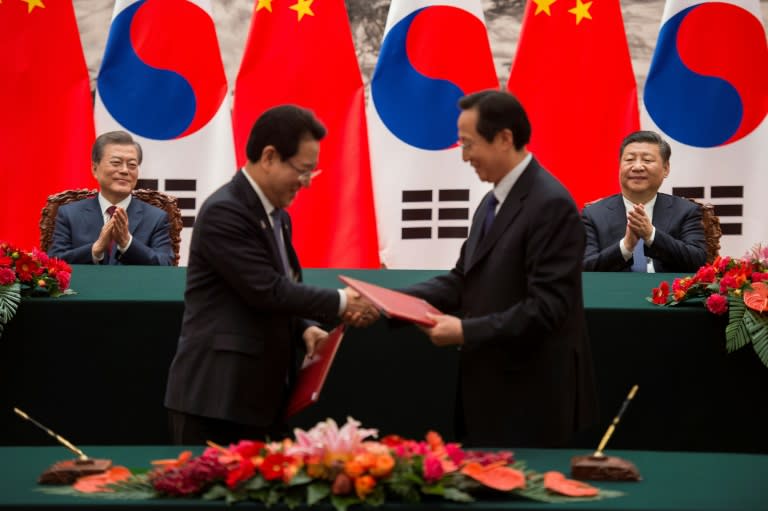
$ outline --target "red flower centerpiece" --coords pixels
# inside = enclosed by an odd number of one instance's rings
[[[718,257],[710,264],[702,266],[694,275],[675,279],[670,286],[665,280],[652,290],[652,296],[647,299],[655,304],[663,306],[673,306],[690,299],[700,298],[709,312],[718,315],[728,314],[728,325],[726,329],[726,348],[729,353],[751,344],[764,365],[768,366],[768,275],[768,248],[758,244],[740,259],[729,257]]]
[[[72,270],[68,263],[59,259],[49,257],[43,252],[36,248],[29,250],[23,250],[4,241],[0,241],[0,336],[6,323],[12,319],[23,296],[50,296],[55,297],[73,293],[69,288]]]
[[[590,500],[621,496],[621,492],[605,490],[567,479],[561,473],[538,473],[528,469],[508,451],[475,451],[462,449],[458,443],[446,443],[437,432],[429,432],[424,440],[417,441],[389,435],[376,442],[377,430],[360,428],[360,423],[350,417],[341,428],[330,418],[308,430],[294,429],[294,438],[275,442],[246,440],[227,446],[212,444],[197,458],[186,450],[176,459],[154,461],[154,470],[137,472],[126,479],[123,471],[86,481],[78,480],[72,488],[46,488],[40,491],[58,494],[99,496],[102,492],[130,494],[131,498],[196,497],[207,499],[224,499],[229,503],[247,500],[259,501],[267,505],[282,504],[291,508],[329,502],[338,511],[360,504],[376,506],[391,498],[414,504],[428,495],[457,502],[470,502],[484,492],[496,496],[523,497],[544,502]]]

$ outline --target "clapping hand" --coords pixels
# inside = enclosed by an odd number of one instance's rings
[[[118,246],[125,247],[128,243],[130,239],[129,223],[126,211],[121,207],[116,208],[112,217],[108,223],[112,223],[112,236]]]

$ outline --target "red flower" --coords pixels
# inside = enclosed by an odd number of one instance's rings
[[[20,281],[23,282],[30,282],[37,276],[43,273],[43,268],[40,267],[39,262],[34,259],[25,253],[22,253],[16,262],[16,272]]]
[[[705,303],[706,307],[711,313],[719,315],[724,314],[728,309],[728,301],[725,295],[718,294],[711,294],[707,299]]]
[[[708,283],[714,283],[716,276],[716,271],[715,267],[710,265],[706,265],[701,267],[697,272],[694,278],[699,282]]]
[[[729,273],[722,277],[720,281],[720,293],[726,293],[730,290],[734,289],[738,289],[740,286],[737,278],[735,274]]]
[[[731,262],[731,257],[727,256],[723,257],[718,256],[713,263],[713,265],[717,270],[718,273],[724,273],[727,271],[728,267]]]
[[[669,293],[669,285],[666,281],[662,281],[658,287],[654,288],[652,292],[653,296],[652,300],[654,304],[661,305],[666,304],[668,299]]]
[[[0,268],[7,268],[12,266],[13,264],[13,260],[10,256],[6,255],[0,255]]]
[[[4,286],[9,285],[15,282],[16,278],[15,272],[9,268],[0,268],[0,286]]]
[[[226,481],[227,486],[232,489],[242,482],[246,481],[254,476],[256,468],[249,458],[243,458],[235,468],[230,470],[227,474]]]
[[[753,272],[751,276],[751,279],[753,283],[759,282],[768,281],[768,272]]]
[[[49,260],[49,259],[48,255],[44,252],[41,251],[36,247],[32,249],[32,257],[39,262],[42,266],[46,266],[48,264]]]
[[[274,453],[265,457],[260,467],[260,470],[265,480],[270,481],[280,479],[285,479],[286,474],[290,474],[289,468],[297,463],[296,459],[290,456],[286,456],[281,453]]]
[[[238,454],[245,458],[253,458],[261,455],[265,446],[265,442],[258,441],[242,440],[237,444],[230,447],[230,451]]]
[[[429,483],[433,483],[439,480],[444,474],[443,465],[437,457],[428,454],[424,459],[423,465],[424,479]]]

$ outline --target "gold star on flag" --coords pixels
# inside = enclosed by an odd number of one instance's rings
[[[314,16],[311,6],[314,0],[297,0],[297,3],[289,7],[290,9],[295,10],[298,14],[298,21],[302,21],[301,20],[305,14],[309,15]]]
[[[592,19],[589,9],[592,5],[592,1],[584,3],[580,0],[576,0],[576,6],[568,11],[576,16],[576,24],[578,25],[583,18]]]
[[[257,12],[263,8],[267,9],[270,12],[272,12],[272,0],[258,0],[258,4],[256,8],[256,12]]]
[[[42,0],[20,0],[27,3],[28,5],[28,13],[31,13],[34,8],[36,7],[45,8],[45,5],[44,5]]]
[[[544,12],[551,17],[550,6],[558,0],[533,0],[537,7],[534,15],[538,15],[539,13]]]

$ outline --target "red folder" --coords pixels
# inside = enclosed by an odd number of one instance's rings
[[[375,305],[388,317],[404,320],[429,327],[434,326],[435,322],[427,317],[425,313],[442,314],[440,311],[423,299],[345,276],[339,275],[340,280],[357,291]]]
[[[341,324],[329,333],[329,335],[322,344],[316,347],[315,353],[311,359],[306,359],[298,375],[297,380],[285,412],[285,418],[290,417],[318,400],[326,378],[343,336],[345,325]]]

